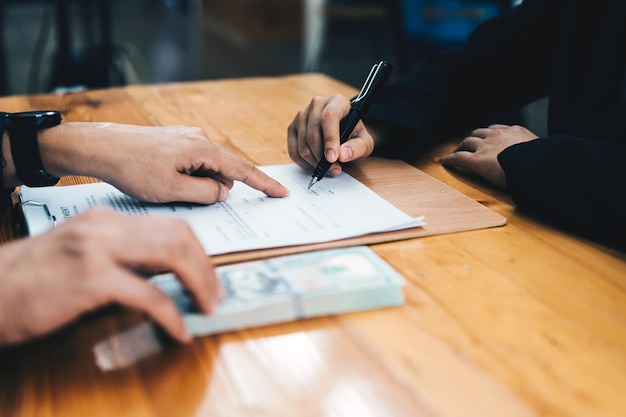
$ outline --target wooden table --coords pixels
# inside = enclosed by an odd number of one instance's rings
[[[536,416],[626,416],[626,255],[553,229],[516,211],[509,197],[476,180],[461,177],[441,167],[436,160],[451,148],[445,145],[414,165],[508,218],[508,226],[376,245],[372,248],[408,280],[404,307],[321,318],[197,339],[191,346],[171,347],[126,369],[105,373],[96,367],[91,349],[95,342],[140,320],[137,314],[112,308],[95,313],[44,340],[0,352],[0,416],[28,416],[377,416],[495,417]],[[287,163],[286,128],[295,114],[313,95],[354,94],[354,89],[321,75],[302,75],[286,77],[230,80],[122,88],[65,95],[25,96],[0,98],[0,108],[7,111],[48,108],[62,109],[66,120],[102,121],[161,125],[180,124],[201,126],[213,141],[258,165]],[[2,224],[3,236],[10,237],[10,219],[5,213]]]

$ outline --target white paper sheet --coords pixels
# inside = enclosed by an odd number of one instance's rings
[[[208,254],[214,255],[241,251],[330,241],[373,233],[423,226],[423,217],[412,218],[383,199],[357,180],[345,173],[335,178],[325,178],[316,184],[310,192],[305,191],[311,175],[294,164],[259,167],[266,173],[279,181],[292,192],[287,198],[272,198],[237,181],[227,200],[213,205],[173,204],[151,204],[132,199],[107,183],[99,183],[62,187],[29,188],[24,186],[21,190],[21,200],[33,202],[22,205],[31,235],[39,234],[51,227],[72,218],[94,206],[107,206],[117,211],[133,215],[163,215],[185,219],[195,232]],[[42,204],[46,206],[50,214],[44,211]]]

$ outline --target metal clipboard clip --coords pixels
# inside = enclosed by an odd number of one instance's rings
[[[41,202],[34,200],[18,201],[14,206],[17,217],[16,216],[17,229],[18,233],[23,236],[34,235],[57,226],[57,221],[56,216],[52,215],[47,205]]]

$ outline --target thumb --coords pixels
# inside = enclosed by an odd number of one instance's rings
[[[343,163],[358,160],[364,158],[368,156],[372,153],[374,145],[372,141],[367,138],[355,137],[346,142],[341,146],[340,150],[340,154],[339,161]]]
[[[339,160],[341,162],[348,162],[364,158],[370,155],[374,149],[374,139],[365,127],[362,121],[359,121],[353,132],[352,136],[348,141],[341,145]]]

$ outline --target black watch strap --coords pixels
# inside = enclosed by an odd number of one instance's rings
[[[11,150],[17,178],[25,185],[34,187],[41,186],[48,186],[56,184],[60,179],[49,174],[44,170],[39,148],[38,137],[38,132],[41,127],[29,124],[13,124],[10,120],[5,124],[5,128],[8,132],[11,146]],[[8,115],[4,117],[12,117]]]
[[[5,159],[0,148],[0,208],[9,206],[11,202],[11,194],[13,190],[6,189],[4,185],[4,180],[3,171],[6,165]],[[5,129],[5,116],[9,113],[5,112],[0,112],[0,146],[2,145],[3,137]]]

